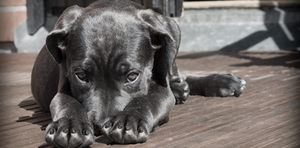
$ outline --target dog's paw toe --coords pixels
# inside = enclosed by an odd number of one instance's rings
[[[150,127],[147,121],[146,121],[133,113],[131,114],[120,114],[112,118],[107,119],[107,121],[104,125],[102,129],[102,134],[107,137],[111,139],[113,141],[117,143],[125,144],[130,143],[140,143],[144,142],[148,139],[150,131]]]
[[[57,121],[58,122],[53,122],[48,125],[46,129],[45,139],[47,143],[56,147],[68,147],[72,148],[79,147],[85,147],[91,145],[94,141],[93,131],[92,127],[89,123],[85,123],[78,120],[74,120],[64,118]]]
[[[237,78],[238,79],[231,83],[237,83],[233,85],[234,89],[233,87],[234,93],[231,94],[231,96],[234,96],[239,97],[241,93],[245,90],[246,86],[246,81],[241,78],[237,76],[236,76]]]
[[[243,92],[246,87],[246,81],[242,79],[241,80],[241,86],[240,91]]]

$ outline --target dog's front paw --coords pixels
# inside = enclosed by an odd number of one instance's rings
[[[205,96],[218,96],[222,97],[233,96],[239,97],[242,92],[244,91],[246,83],[247,82],[240,77],[233,74],[214,74],[207,77],[209,77],[208,85],[205,90]]]
[[[189,95],[190,90],[189,89],[188,83],[182,79],[183,78],[177,76],[173,76],[170,80],[170,86],[174,96],[176,100],[176,104],[182,104],[184,100],[185,101],[186,101]]]
[[[144,142],[148,139],[151,127],[148,121],[136,113],[134,112],[124,113],[126,112],[121,112],[121,113],[114,117],[107,118],[105,123],[102,129],[102,134],[107,137],[109,138],[114,142],[122,144],[135,143],[140,143]]]
[[[53,122],[48,125],[46,129],[45,139],[47,143],[52,145],[56,147],[70,148],[85,147],[89,146],[90,145],[94,142],[94,138],[93,129],[90,123],[85,123],[81,121],[73,119],[63,118],[56,121],[58,122]]]

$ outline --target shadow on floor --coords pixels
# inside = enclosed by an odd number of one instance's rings
[[[33,112],[32,116],[23,116],[18,118],[17,122],[26,122],[39,125],[41,126],[41,130],[45,130],[45,129],[47,126],[51,121],[51,114],[48,112],[43,111],[38,105],[34,99],[33,97],[29,97],[23,101],[18,105],[19,107],[29,111],[33,111],[34,113]]]
[[[282,52],[245,52],[247,51],[242,52],[238,52],[218,51],[215,51],[211,52],[201,52],[188,54],[186,55],[178,56],[177,59],[195,59],[207,57],[217,55],[222,55],[240,59],[243,59],[250,60],[250,62],[239,64],[229,65],[239,67],[244,66],[248,67],[249,66],[282,66],[292,68],[296,68],[300,69],[300,53],[296,51]],[[266,58],[261,58],[255,55],[266,56],[274,56],[276,57]]]
[[[42,127],[40,129],[44,131],[49,123],[52,121],[51,116],[52,115],[48,112],[43,111],[38,105],[34,99],[33,97],[29,97],[21,102],[18,106],[21,108],[26,109],[24,110],[35,112],[30,116],[25,116],[19,117],[19,119],[15,121],[20,122],[26,122],[39,125]],[[38,147],[41,148],[53,148],[52,146],[46,143],[45,143]]]

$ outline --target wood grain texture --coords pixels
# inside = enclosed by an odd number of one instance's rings
[[[285,147],[289,148],[300,147],[300,55],[296,52],[278,51],[280,52],[240,52],[236,53],[220,52],[190,53],[180,53],[177,60],[177,64],[182,73],[186,73],[206,75],[213,73],[233,73],[242,77],[247,81],[245,92],[238,98],[232,97],[223,98],[213,97],[191,96],[183,105],[176,105],[172,112],[171,117],[169,122],[163,125],[154,132],[150,134],[150,138],[146,143],[125,145],[111,145],[109,140],[103,137],[95,137],[95,143],[91,146],[92,148],[103,147],[199,147],[209,148],[216,147],[228,148],[237,147],[251,147],[255,148],[264,147]],[[49,147],[44,140],[44,129],[51,120],[50,114],[42,111],[33,99],[30,88],[31,70],[37,54],[12,54],[10,55],[0,55],[0,145],[5,148],[18,147],[30,148],[35,147]]]

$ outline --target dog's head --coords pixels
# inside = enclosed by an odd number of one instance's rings
[[[172,73],[172,68],[179,44],[179,29],[175,22],[170,19],[157,14],[151,10],[132,10],[124,11],[105,9],[101,9],[87,10],[77,6],[74,6],[67,9],[60,17],[54,29],[48,36],[46,42],[47,48],[57,63],[61,65],[63,83],[61,85],[61,91],[68,91],[81,102],[94,103],[101,108],[101,106],[109,106],[113,103],[115,104],[113,110],[120,110],[133,98],[140,97],[147,94],[152,84],[157,84],[168,88],[168,80],[167,76]],[[89,99],[94,101],[85,101]],[[65,88],[71,88],[67,90]]]

